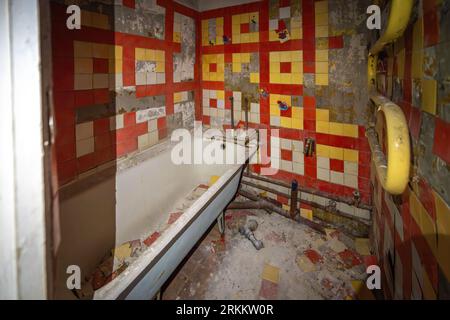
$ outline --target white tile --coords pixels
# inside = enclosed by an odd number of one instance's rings
[[[76,141],[86,139],[94,136],[93,123],[92,121],[88,122],[87,122],[76,125]]]
[[[146,84],[150,85],[157,84],[157,74],[153,72],[150,72],[146,74]]]
[[[320,168],[328,170],[330,169],[330,160],[329,158],[317,157],[317,166]]]
[[[110,118],[110,130],[112,131],[124,128],[124,115],[122,114],[118,115],[117,115]]]
[[[279,127],[280,125],[280,117],[276,116],[271,116],[270,119],[270,123],[272,126],[276,126]]]
[[[292,141],[288,139],[281,138],[280,141],[281,149],[286,150],[292,150]]]
[[[221,99],[219,100],[217,100],[217,108],[222,109],[226,108],[225,107],[225,101]]]
[[[304,152],[304,145],[303,141],[292,140],[292,144],[293,148],[294,151],[298,151],[302,153]]]
[[[356,189],[358,188],[358,177],[354,175],[348,174],[344,174],[344,185],[348,187],[350,187]]]
[[[269,22],[269,30],[277,30],[278,28],[278,19],[271,19]]]
[[[221,109],[217,109],[217,116],[222,119],[225,119],[225,110]]]
[[[296,174],[300,175],[304,175],[304,164],[300,163],[299,163],[294,162],[293,165],[293,172]]]
[[[344,183],[344,173],[340,172],[332,171],[330,171],[330,182],[336,184],[343,185]]]
[[[93,77],[93,87],[94,89],[109,88],[109,75],[107,74],[94,74]]]
[[[280,146],[280,138],[278,137],[273,137],[272,135],[271,140],[271,146],[274,147],[278,148],[279,150]]]
[[[281,19],[290,18],[291,14],[290,7],[283,7],[279,9],[279,18]]]
[[[148,121],[148,132],[150,132],[154,131],[158,129],[157,126],[157,119],[153,119]]]
[[[146,134],[139,136],[138,137],[138,146],[139,150],[141,150],[145,149],[149,147],[149,136],[147,132]]]
[[[323,169],[318,167],[317,170],[317,177],[320,181],[321,180],[329,182],[330,180],[330,170],[326,169]]]
[[[238,120],[240,121],[241,119],[241,112],[237,111],[234,111],[234,119],[235,121]]]
[[[86,74],[75,74],[74,82],[74,86],[75,90],[89,90],[93,88],[93,79],[92,75]]]
[[[304,164],[304,156],[303,152],[298,151],[294,151],[292,152],[293,158],[293,162],[297,163]]]
[[[203,115],[205,116],[209,116],[210,114],[210,110],[209,112],[210,108],[206,107],[204,107],[203,110]]]
[[[202,103],[203,107],[209,107],[209,98],[203,98],[203,99]]]
[[[150,146],[152,146],[158,143],[159,137],[157,129],[156,131],[153,131],[148,134],[148,141]]]
[[[209,99],[210,90],[204,89],[203,90],[203,98],[205,98]]]
[[[240,101],[241,101],[242,93],[240,92],[233,92],[233,97],[235,102]]]
[[[215,90],[210,90],[209,97],[211,99],[216,99],[217,97],[217,91]]]
[[[345,203],[338,202],[336,208],[340,211],[347,214],[354,216],[355,214],[355,207],[349,205]]]
[[[348,174],[357,175],[358,175],[358,163],[346,161],[344,161],[344,173]]]
[[[292,172],[293,170],[292,162],[291,161],[281,160],[281,170],[289,172]]]
[[[210,108],[210,116],[215,117],[219,116],[218,115],[218,109],[214,108]]]
[[[250,113],[250,120],[248,120],[252,123],[256,123],[256,124],[260,123],[260,117],[259,113]]]
[[[135,79],[136,85],[146,85],[147,83],[147,74],[144,72],[139,72],[135,74]]]
[[[271,150],[271,154],[270,154],[272,158],[276,158],[280,159],[281,157],[281,153],[280,149],[272,147]]]
[[[76,143],[76,150],[77,158],[81,157],[83,156],[94,152],[94,137],[93,137],[86,139],[82,140],[78,140]]]
[[[259,113],[260,111],[260,105],[257,103],[251,103],[250,112],[253,113]]]
[[[156,73],[157,77],[157,84],[165,84],[165,73]]]

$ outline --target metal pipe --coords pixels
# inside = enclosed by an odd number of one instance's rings
[[[315,208],[338,215],[343,217],[349,219],[368,225],[370,223],[353,216],[352,216],[334,208],[330,207],[323,206],[319,204],[305,200],[301,200],[302,203]],[[274,189],[249,182],[242,180],[242,184],[247,185],[251,187],[266,191],[283,197],[287,198],[291,197],[289,195],[282,192]]]
[[[245,119],[245,129],[248,130],[248,111],[249,107],[248,104],[249,102],[247,97],[244,98],[244,103]]]
[[[372,206],[363,204],[358,204],[354,202],[356,201],[349,200],[345,198],[333,195],[320,191],[305,187],[299,185],[299,191],[302,192],[322,197],[339,202],[341,202],[362,209],[372,211]],[[270,179],[254,174],[244,173],[244,177],[261,181],[284,187],[289,189],[291,186],[288,184],[278,180],[274,180]]]
[[[232,96],[228,99],[230,99],[231,105],[231,128],[233,129],[235,128],[234,121],[234,97]]]
[[[291,196],[290,213],[292,218],[295,216],[297,207],[298,188],[298,182],[295,180],[292,181],[291,190]]]

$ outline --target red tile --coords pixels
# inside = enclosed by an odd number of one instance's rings
[[[313,120],[304,120],[304,130],[312,132],[316,131],[316,122]]]
[[[340,160],[332,159],[330,159],[330,170],[338,172],[344,172],[344,161]]]
[[[350,268],[354,266],[362,264],[363,262],[360,256],[355,252],[351,250],[347,249],[346,249],[338,254],[347,267],[348,268]]]
[[[217,99],[210,99],[209,104],[211,108],[217,108]]]
[[[316,179],[317,170],[317,167],[315,166],[306,166],[305,164],[305,176]]]
[[[249,23],[243,23],[245,24],[241,24],[240,27],[240,33],[242,34],[249,33],[250,29],[250,27]]]
[[[304,255],[314,264],[321,263],[323,262],[323,258],[317,251],[312,249],[307,249],[309,250],[304,251]]]
[[[278,284],[275,283],[267,280],[263,279],[261,283],[261,287],[259,292],[259,296],[265,299],[270,300],[276,300],[278,296]]]
[[[58,163],[58,177],[59,185],[64,185],[64,184],[69,182],[74,179],[77,175],[77,160],[75,159],[73,160],[67,161],[62,163]]]
[[[98,89],[94,90],[94,103],[97,104],[105,104],[110,102],[109,90],[107,89]]]
[[[439,20],[438,15],[436,7],[434,10],[431,10],[425,13],[423,18],[424,20],[424,46],[427,47],[433,46],[439,43]]]
[[[123,5],[130,8],[134,9],[135,7],[135,0],[122,0]]]
[[[286,150],[282,149],[281,152],[281,156],[282,160],[291,161],[292,161],[292,151],[290,150]]]
[[[436,118],[434,137],[433,153],[439,157],[446,162],[450,164],[450,149],[448,146],[448,142],[450,138],[450,124],[439,118]]]
[[[329,40],[329,49],[340,49],[344,47],[343,37],[342,35],[340,36],[330,37]]]
[[[132,126],[136,124],[136,114],[135,112],[131,112],[129,113],[125,113],[124,116],[124,128]]]
[[[304,61],[303,66],[303,72],[305,73],[309,73],[314,74],[315,72],[315,62],[311,61]]]
[[[281,62],[280,65],[280,72],[283,73],[291,73],[291,62]]]
[[[304,102],[304,107],[307,108],[315,108],[316,104],[316,102],[315,97],[306,96],[303,98]]]
[[[213,63],[209,64],[209,72],[217,72],[217,65],[216,63]]]
[[[109,63],[108,59],[94,58],[93,61],[93,70],[94,74],[107,74],[109,71]]]
[[[120,157],[136,150],[137,150],[138,146],[137,142],[137,138],[132,138],[130,139],[125,141],[117,144],[116,153],[118,158],[119,157]]]
[[[96,165],[95,159],[95,155],[94,153],[90,153],[90,154],[85,155],[77,159],[78,163],[78,172],[80,173],[85,172],[89,170],[94,168]]]
[[[92,105],[95,104],[94,92],[91,90],[83,90],[79,91],[75,91],[75,105],[76,107]]]
[[[71,143],[65,145],[59,146],[56,148],[56,155],[58,163],[63,163],[67,161],[72,160],[76,158],[76,148],[75,143]]]
[[[303,56],[304,62],[309,62],[314,63],[315,61],[315,51],[311,50],[306,50],[304,51],[303,52]]]
[[[166,121],[166,117],[160,117],[162,118],[158,118],[157,123],[158,130],[159,129],[163,129],[167,127]]]
[[[98,119],[94,121],[94,136],[97,136],[105,133],[109,133],[110,129],[110,122],[109,118],[105,118],[101,119]]]
[[[170,225],[177,221],[183,214],[183,212],[177,212],[173,213],[170,213],[170,214],[167,224]]]
[[[114,141],[114,135],[109,132],[98,135],[96,135],[95,138],[95,150],[102,150],[109,147],[113,145]]]

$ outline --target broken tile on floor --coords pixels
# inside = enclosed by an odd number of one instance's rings
[[[355,280],[351,282],[355,295],[358,300],[375,300],[374,296],[370,290],[367,287],[366,283],[363,281],[357,280]]]
[[[259,293],[259,297],[263,298],[267,300],[273,300],[277,299],[278,291],[278,284],[268,280],[263,279],[261,282],[261,287]]]
[[[183,212],[177,212],[173,213],[170,213],[169,218],[167,224],[170,225],[177,221],[183,214]]]
[[[274,283],[278,283],[279,279],[279,268],[266,263],[261,277],[266,280],[270,281]]]
[[[300,269],[304,272],[310,272],[316,270],[316,268],[314,264],[304,255],[302,255],[297,258],[297,264]]]
[[[333,250],[335,253],[339,253],[347,249],[347,248],[342,242],[335,238],[331,238],[331,239],[328,243],[328,245],[332,251]]]
[[[362,264],[362,260],[361,259],[356,252],[352,251],[353,250],[346,249],[338,254],[339,256],[347,267],[347,268],[351,268],[354,266]]]
[[[315,250],[309,249],[304,252],[305,256],[314,264],[321,263],[323,262],[323,257]]]

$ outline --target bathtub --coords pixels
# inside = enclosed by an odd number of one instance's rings
[[[67,193],[60,202],[62,243],[60,252],[59,263],[61,269],[75,262],[88,272],[93,270],[107,251],[123,243],[134,240],[156,228],[173,209],[175,203],[199,185],[208,183],[212,175],[221,177],[185,211],[183,215],[166,229],[153,244],[149,247],[122,273],[112,281],[95,292],[94,299],[152,299],[198,241],[217,219],[221,220],[225,208],[234,197],[238,189],[245,163],[219,165],[221,164],[187,164],[175,165],[171,160],[171,154],[174,143],[168,141],[117,165],[116,174],[99,182],[95,182]],[[250,147],[227,141],[213,140],[209,137],[201,140],[203,147],[216,146],[237,152],[246,152],[246,159],[255,154],[256,144],[252,139]],[[115,188],[115,206],[107,200],[113,184]],[[108,225],[111,219],[115,219],[115,226],[104,226],[101,219]],[[85,233],[83,237],[74,232],[74,228]],[[91,224],[97,220],[97,226]],[[60,277],[65,275],[60,271]]]

